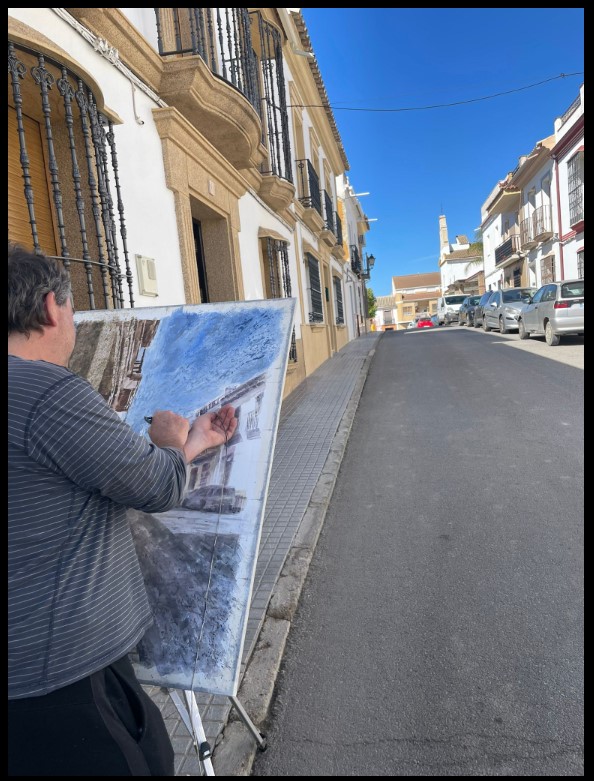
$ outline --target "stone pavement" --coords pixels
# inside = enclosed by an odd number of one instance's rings
[[[354,416],[380,332],[365,334],[350,342],[304,381],[285,399],[282,405],[248,619],[237,698],[256,727],[260,729],[266,717],[290,625],[334,486]],[[216,776],[249,775],[257,744],[227,697],[197,693],[196,698],[206,738],[213,749],[213,766]],[[201,775],[200,764],[188,732],[168,694],[157,687],[146,686],[147,690],[162,711],[175,751],[175,772],[177,776]]]

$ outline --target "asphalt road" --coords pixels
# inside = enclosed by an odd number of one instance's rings
[[[267,732],[268,749],[257,755],[251,775],[270,776],[556,776],[583,776],[583,339],[575,337],[553,349],[541,341],[452,326],[447,328],[385,333],[379,341],[355,419],[328,512],[288,640]]]

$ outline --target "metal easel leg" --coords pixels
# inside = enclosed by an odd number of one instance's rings
[[[215,775],[211,759],[212,753],[210,745],[206,739],[196,700],[195,695],[192,691],[184,690],[186,705],[182,702],[181,698],[176,690],[167,690],[193,740],[204,775],[211,776]]]
[[[236,696],[229,696],[230,701],[237,711],[244,724],[253,735],[258,745],[258,749],[261,751],[265,751],[267,747],[267,743],[266,736],[258,730],[251,720]]]

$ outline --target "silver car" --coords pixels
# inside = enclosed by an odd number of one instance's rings
[[[527,339],[531,334],[544,335],[546,343],[551,346],[559,345],[561,335],[578,334],[584,335],[584,279],[574,279],[549,283],[539,288],[532,298],[530,302],[523,306],[519,313],[518,320],[518,331],[520,339]]]
[[[498,329],[500,333],[505,334],[512,330],[518,330],[518,317],[520,309],[531,300],[532,295],[536,292],[537,288],[519,288],[515,287],[494,291],[488,301],[483,308],[483,330],[488,331],[492,329]]]

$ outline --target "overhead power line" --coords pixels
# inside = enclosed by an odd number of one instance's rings
[[[552,81],[578,75],[583,75],[583,72],[574,72],[567,74],[563,73],[536,83],[482,97],[461,101],[417,107],[383,108],[346,107],[329,104],[291,104],[291,107],[302,108],[330,108],[334,111],[350,111],[379,112],[392,113],[410,111],[421,111],[455,106],[479,102],[514,93],[530,89]]]

